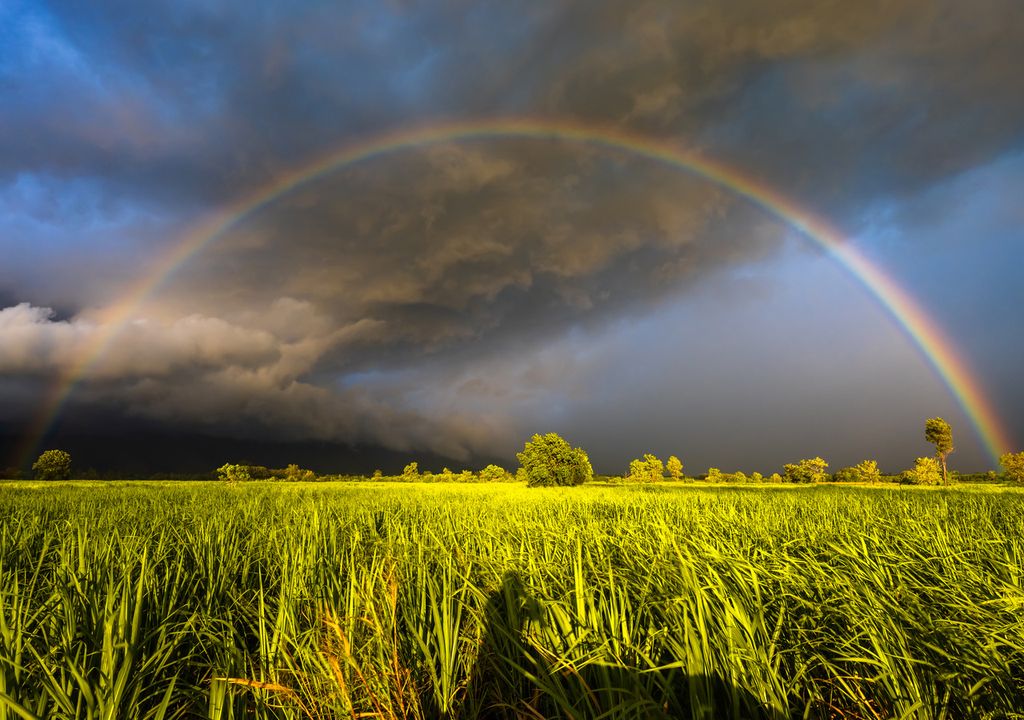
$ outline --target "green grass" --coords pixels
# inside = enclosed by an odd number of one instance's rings
[[[659,718],[1016,718],[1024,696],[1024,493],[1011,488],[702,487],[690,485],[594,486],[561,490],[502,485],[94,483],[0,484],[0,720],[19,718]]]

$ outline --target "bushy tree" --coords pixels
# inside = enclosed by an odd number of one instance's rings
[[[1015,453],[1005,453],[1000,458],[1000,463],[1008,480],[1014,481],[1020,483],[1024,483],[1024,451]]]
[[[774,472],[767,478],[767,482],[772,483],[782,483],[784,480],[782,476],[778,473]]]
[[[536,434],[525,443],[523,451],[516,455],[524,471],[528,486],[570,486],[579,485],[593,478],[593,470],[586,452],[579,448],[574,448],[556,433],[548,433],[544,435]]]
[[[719,468],[712,467],[707,470],[706,476],[706,480],[709,482],[723,482],[723,474]]]
[[[253,480],[249,471],[249,467],[245,465],[235,464],[226,464],[217,469],[218,477],[220,480],[228,482],[240,482]]]
[[[627,477],[630,480],[638,482],[654,482],[663,480],[664,476],[664,465],[662,461],[652,454],[648,453],[641,459],[634,459],[630,464]]]
[[[671,455],[667,460],[665,468],[673,480],[678,480],[682,478],[683,470],[683,464],[677,456]]]
[[[302,468],[296,464],[289,464],[285,469],[284,476],[287,481],[296,482],[312,482],[317,480],[317,476],[315,472],[311,470]]]
[[[937,459],[932,457],[922,457],[916,459],[914,468],[903,472],[900,477],[901,482],[905,484],[924,485],[938,485],[943,482],[941,467]]]
[[[828,463],[820,457],[816,457],[812,459],[804,459],[795,464],[788,464],[784,465],[784,471],[787,481],[795,483],[815,483],[824,482],[827,478]]]
[[[946,458],[954,449],[951,429],[948,423],[940,417],[926,419],[925,432],[925,439],[936,447],[936,457],[941,465],[941,477],[943,485],[948,483]]]
[[[71,455],[64,450],[52,449],[43,452],[31,467],[39,480],[65,480],[71,477]]]
[[[435,476],[439,482],[456,482],[456,476],[454,472],[447,467],[444,467],[441,472]]]
[[[479,474],[482,481],[487,482],[504,482],[512,479],[512,476],[503,468],[494,464],[490,464],[481,470]]]
[[[414,461],[406,465],[403,470],[403,478],[408,481],[419,481],[420,475],[418,468],[418,463]]]
[[[835,476],[836,482],[876,483],[880,481],[881,477],[876,461],[872,460],[866,460],[854,466],[842,468],[836,472]]]
[[[764,476],[760,472],[754,471],[749,478],[752,483],[761,483],[765,481]]]

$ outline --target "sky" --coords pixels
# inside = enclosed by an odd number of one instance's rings
[[[461,467],[494,460],[514,468],[514,454],[532,433],[555,431],[588,451],[598,472],[621,473],[640,454],[679,455],[686,468],[772,472],[800,458],[822,456],[836,469],[871,457],[893,473],[932,451],[924,439],[924,418],[942,415],[955,431],[950,467],[972,472],[995,468],[994,452],[1023,449],[1024,266],[1024,6],[1016,0],[715,1],[545,2],[160,2],[40,3],[0,0],[0,466],[22,465],[45,447],[67,445],[78,462],[110,470],[195,471],[246,456],[274,466],[296,461],[325,472],[399,468],[410,459]],[[627,137],[708,159],[832,228],[841,245],[860,254],[925,312],[965,370],[1001,439],[994,444],[912,334],[838,254],[736,190],[623,145],[592,138]],[[444,134],[442,127],[510,127],[583,128],[576,136]],[[304,169],[348,152],[357,158],[300,181]],[[429,140],[390,147],[382,138],[418,133]]]

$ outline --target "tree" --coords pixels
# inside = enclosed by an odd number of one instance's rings
[[[631,461],[627,477],[631,480],[641,482],[655,482],[664,479],[664,466],[661,460],[652,454],[648,453],[641,459],[636,459]]]
[[[71,455],[65,451],[56,449],[51,449],[43,452],[31,467],[36,474],[37,479],[44,480],[67,480],[71,474]]]
[[[671,454],[666,464],[666,469],[672,479],[677,480],[681,479],[683,471],[683,464],[677,456]]]
[[[316,481],[317,477],[315,472],[311,470],[302,468],[296,464],[289,464],[285,469],[284,475],[287,481],[296,482],[311,482]]]
[[[245,465],[235,464],[223,464],[217,471],[219,480],[229,482],[240,482],[253,480],[249,471],[249,467]]]
[[[784,465],[784,471],[787,481],[794,483],[815,483],[824,482],[827,478],[828,463],[820,457],[816,457],[812,459],[805,459],[796,464],[788,464]]]
[[[723,475],[720,469],[714,467],[710,467],[706,474],[706,481],[711,482],[723,482]]]
[[[511,479],[510,474],[503,468],[494,464],[490,464],[481,470],[479,474],[482,481],[487,482],[502,482]]]
[[[593,479],[593,470],[586,452],[579,448],[572,448],[568,442],[555,433],[548,433],[544,435],[535,434],[525,443],[523,451],[516,455],[525,473],[528,486],[573,486]]]
[[[835,476],[836,482],[848,482],[875,483],[880,481],[881,476],[876,461],[870,460],[866,460],[854,466],[843,468],[836,472]]]
[[[914,468],[903,472],[900,477],[901,482],[905,484],[926,485],[937,485],[943,482],[940,464],[936,458],[928,457],[922,457],[916,459]]]
[[[951,429],[948,423],[940,417],[926,419],[925,438],[936,447],[936,456],[941,464],[942,483],[947,485],[947,471],[946,458],[954,449]]]
[[[415,481],[419,479],[418,463],[414,461],[405,466],[403,470],[403,478],[407,481]]]
[[[1000,457],[1000,461],[1007,479],[1020,483],[1024,483],[1024,451],[1015,453],[1005,453]]]

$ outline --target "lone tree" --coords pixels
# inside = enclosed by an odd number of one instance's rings
[[[71,455],[65,451],[54,449],[44,451],[32,466],[32,470],[36,473],[36,477],[41,480],[65,480],[69,478],[71,473]]]
[[[1000,457],[1000,461],[1007,479],[1020,483],[1024,483],[1024,451],[1015,453],[1005,453]]]
[[[681,479],[683,471],[683,464],[677,456],[671,455],[668,459],[666,465],[666,469],[672,479],[677,480]]]
[[[936,447],[936,456],[941,466],[942,485],[948,484],[946,458],[954,449],[951,429],[949,425],[944,419],[938,417],[925,420],[925,439]]]
[[[517,456],[529,486],[570,486],[579,485],[593,478],[593,470],[586,452],[580,448],[572,448],[568,442],[555,433],[548,433],[544,435],[536,434],[524,444],[524,449]]]

